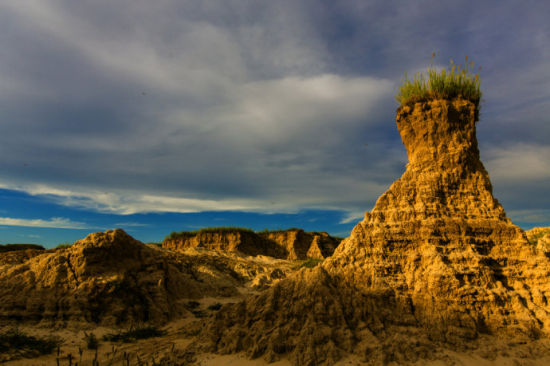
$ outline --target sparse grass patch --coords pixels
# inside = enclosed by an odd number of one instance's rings
[[[51,337],[36,337],[25,334],[17,329],[13,329],[0,333],[0,354],[12,351],[19,351],[32,357],[32,355],[51,354],[62,342],[59,338]]]
[[[290,231],[301,231],[302,229],[294,227],[290,227],[292,228],[284,229],[271,229],[271,230],[266,228],[266,229],[259,231],[258,231],[255,233],[262,234],[272,234],[285,232]]]
[[[112,333],[104,335],[103,338],[104,341],[117,342],[129,343],[134,342],[141,339],[145,339],[164,336],[166,333],[166,331],[157,328],[153,326],[144,326],[140,327],[126,331],[121,331],[118,333]]]
[[[216,304],[211,304],[213,305],[208,306],[208,310],[214,311],[218,311],[222,306],[222,304],[220,303],[214,303]]]
[[[196,301],[188,301],[185,305],[186,308],[190,310],[192,310],[198,308],[200,305],[200,303]]]
[[[547,234],[550,233],[550,228],[546,230],[543,230],[540,232],[534,235],[529,238],[528,238],[531,244],[537,244],[538,240]]]
[[[85,337],[86,345],[87,349],[92,350],[97,350],[99,347],[99,341],[95,335],[94,333],[87,334],[85,331]]]
[[[406,72],[404,80],[399,89],[395,97],[398,102],[402,105],[428,100],[437,99],[447,99],[462,98],[470,101],[475,104],[479,111],[482,93],[480,87],[481,80],[479,74],[481,68],[478,69],[478,73],[473,73],[474,64],[473,60],[469,62],[466,56],[464,65],[458,64],[456,66],[451,58],[450,65],[447,69],[443,68],[438,71],[433,67],[433,63],[429,66],[426,77],[423,73],[415,74],[413,80],[408,80]],[[432,56],[432,62],[435,56],[435,52]]]
[[[164,239],[167,240],[191,237],[203,233],[220,233],[237,232],[241,232],[254,233],[254,231],[248,228],[238,227],[207,227],[199,230],[189,231],[173,232]]]
[[[313,268],[324,261],[324,259],[308,258],[301,263],[295,267],[295,269],[306,268]]]
[[[31,249],[40,250],[45,250],[45,249],[42,245],[34,244],[0,244],[0,252],[4,252],[15,251]]]
[[[69,242],[63,242],[65,243],[61,243],[56,246],[55,249],[65,249],[69,248],[74,244]]]

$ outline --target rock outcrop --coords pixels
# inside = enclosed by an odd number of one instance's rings
[[[202,339],[211,349],[221,353],[245,351],[252,357],[263,355],[271,361],[287,353],[295,365],[331,364],[345,353],[355,353],[374,365],[393,361],[412,362],[429,355],[441,344],[456,348],[465,347],[481,334],[529,338],[547,336],[550,331],[550,267],[548,258],[534,249],[528,242],[524,232],[507,218],[503,208],[493,196],[489,177],[479,158],[475,127],[477,112],[474,103],[460,99],[426,101],[400,107],[397,111],[397,125],[409,157],[406,171],[378,200],[375,206],[322,265],[312,270],[304,270],[282,281],[256,297],[239,304],[224,306],[205,331]]]
[[[44,249],[27,249],[23,250],[18,250],[12,251],[0,252],[0,265],[9,264],[17,264],[22,263],[33,257],[43,254],[46,252]]]
[[[184,250],[190,248],[203,248],[225,252],[238,252],[249,256],[266,255],[278,258],[282,258],[286,256],[286,252],[274,243],[270,241],[264,240],[252,231],[235,228],[231,230],[224,229],[216,230],[217,229],[199,231],[196,233],[189,234],[185,232],[171,238],[165,239],[162,244],[162,248],[173,250]]]
[[[308,258],[323,259],[331,256],[341,240],[333,237],[325,232],[306,232],[301,229],[291,229],[287,230],[264,232],[259,233],[259,236],[269,241],[274,242],[287,253],[286,258],[293,260],[300,260]]]
[[[550,256],[550,227],[535,227],[530,230],[526,231],[527,238],[531,244],[535,246],[538,250],[544,253],[548,256]]]
[[[225,228],[219,230],[215,229],[202,230],[195,233],[183,233],[174,235],[165,239],[162,244],[163,248],[176,251],[184,251],[190,248],[203,248],[225,252],[236,252],[251,256],[263,255],[281,259],[300,260],[309,258],[324,259],[332,254],[340,241],[326,233],[309,232],[299,229],[294,229],[275,231],[269,231],[257,233],[249,230],[243,230],[236,228],[232,230]]]
[[[93,233],[66,249],[51,250],[40,253],[29,253],[21,260],[22,250],[17,260],[0,262],[0,320],[30,321],[63,326],[73,324],[129,325],[145,322],[160,324],[186,314],[186,303],[191,299],[198,299],[205,296],[233,296],[239,293],[237,288],[259,275],[266,277],[265,282],[271,279],[269,270],[258,264],[200,254],[186,255],[170,252],[141,243],[118,228],[104,233]],[[284,277],[285,273],[277,273],[278,278]]]

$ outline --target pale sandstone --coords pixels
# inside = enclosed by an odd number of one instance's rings
[[[15,259],[6,260],[0,267],[0,319],[3,326],[11,321],[36,323],[57,326],[97,324],[112,326],[127,326],[144,322],[162,324],[170,320],[190,315],[185,306],[189,300],[212,296],[220,297],[239,296],[241,287],[252,286],[258,276],[262,276],[264,288],[286,276],[291,269],[292,263],[247,260],[241,257],[196,251],[185,254],[175,253],[144,244],[134,239],[122,230],[118,229],[100,233],[90,234],[67,249],[33,252],[21,251]]]
[[[291,260],[301,260],[309,258],[324,259],[332,254],[340,241],[326,233],[309,232],[299,229],[293,229],[270,232],[263,232],[257,233],[235,229],[235,231],[210,231],[189,235],[184,234],[178,237],[165,239],[162,244],[163,248],[176,251],[185,251],[190,248],[202,248],[225,252],[236,252],[251,256],[262,255]]]
[[[405,173],[379,198],[375,206],[322,265],[312,270],[304,270],[278,283],[258,296],[237,304],[225,306],[210,323],[202,338],[202,347],[222,353],[245,351],[251,357],[262,356],[271,361],[287,354],[294,365],[330,365],[347,353],[357,354],[367,363],[376,365],[394,361],[408,364],[424,358],[435,357],[439,345],[462,351],[473,346],[480,333],[524,341],[549,335],[550,323],[548,298],[550,294],[549,259],[529,244],[523,231],[507,218],[503,208],[493,196],[489,177],[480,160],[476,137],[476,107],[467,100],[435,100],[402,107],[397,110],[397,125],[409,157]]]

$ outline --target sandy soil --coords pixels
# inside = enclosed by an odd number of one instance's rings
[[[247,359],[243,353],[228,355],[205,354],[195,355],[186,354],[185,348],[194,340],[185,332],[188,325],[196,319],[190,317],[172,322],[163,328],[168,333],[164,336],[131,343],[114,343],[102,341],[96,355],[96,351],[86,349],[85,334],[93,332],[100,340],[103,335],[114,332],[112,329],[101,327],[87,330],[65,329],[52,330],[38,327],[20,326],[20,331],[38,336],[54,335],[65,339],[58,356],[56,352],[52,354],[30,359],[21,359],[2,363],[6,365],[23,366],[36,366],[69,365],[69,356],[73,365],[91,365],[96,356],[100,365],[126,365],[128,359],[130,365],[139,365],[138,359],[151,365],[153,361],[159,364],[163,358],[181,362],[177,364],[204,366],[291,366],[290,361],[285,359],[269,364],[261,358],[253,360]],[[468,352],[456,352],[444,349],[439,351],[434,360],[421,360],[414,363],[402,363],[390,362],[387,366],[407,365],[424,366],[550,366],[550,340],[541,340],[529,343],[508,344],[508,348],[493,337],[479,339],[479,348]],[[351,354],[339,361],[336,366],[376,365]],[[204,299],[204,305],[217,302],[222,299]],[[78,350],[82,348],[82,356]]]

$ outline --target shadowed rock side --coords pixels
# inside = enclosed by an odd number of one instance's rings
[[[323,259],[331,256],[341,240],[335,238],[324,232],[306,232],[300,229],[290,229],[288,230],[259,233],[259,236],[267,240],[275,243],[287,253],[286,258],[292,260],[311,258],[319,259]]]
[[[548,335],[550,323],[548,299],[550,266],[547,258],[528,243],[522,230],[510,222],[501,206],[493,197],[489,177],[480,160],[475,133],[476,108],[470,101],[457,100],[435,100],[402,107],[397,110],[397,125],[410,159],[405,172],[379,199],[374,208],[319,268],[301,271],[255,297],[238,304],[225,306],[210,323],[202,338],[210,349],[223,353],[245,350],[252,357],[263,355],[270,360],[288,352],[294,365],[331,364],[345,353],[355,353],[374,364],[395,361],[411,362],[430,355],[439,343],[458,349],[468,346],[481,333],[513,337],[535,338]]]
[[[38,249],[26,249],[24,250],[19,250],[3,252],[0,252],[0,265],[11,264],[19,264],[24,262],[33,257],[43,254],[47,252],[53,252],[54,250],[47,251]]]
[[[264,255],[276,258],[289,259],[293,260],[310,258],[323,259],[331,255],[341,240],[332,237],[326,233],[309,233],[300,229],[255,233],[251,231],[234,229],[236,231],[222,230],[211,230],[194,234],[183,233],[175,237],[165,239],[162,244],[162,248],[178,251],[184,251],[189,248],[203,248],[227,252],[237,252],[251,256]]]
[[[207,296],[232,296],[238,294],[237,287],[252,279],[256,273],[263,271],[259,266],[225,258],[174,253],[148,246],[134,239],[122,230],[118,229],[101,233],[94,233],[77,242],[68,249],[52,250],[42,253],[30,253],[30,260],[5,262],[0,265],[0,319],[6,320],[40,321],[46,324],[53,323],[63,326],[69,323],[95,323],[105,325],[129,325],[141,322],[163,323],[186,313],[185,304],[188,299],[195,299]]]

